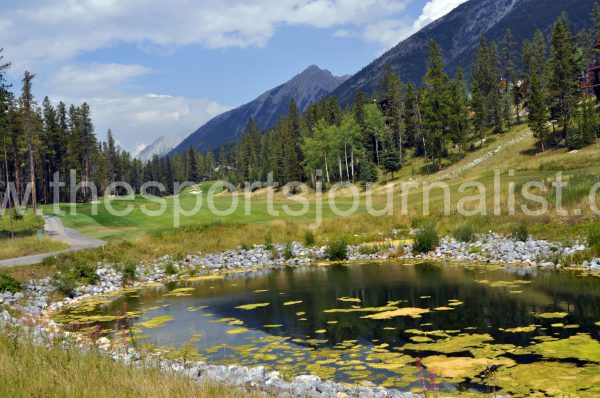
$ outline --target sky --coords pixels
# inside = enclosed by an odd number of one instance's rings
[[[4,60],[13,63],[7,77],[15,92],[19,91],[24,70],[35,73],[34,92],[40,105],[44,96],[48,96],[52,101],[79,104],[85,101],[90,104],[97,137],[104,140],[109,127],[120,146],[134,154],[161,136],[182,136],[192,132],[216,115],[250,101],[263,92],[285,82],[313,63],[339,76],[355,73],[385,51],[431,22],[444,15],[466,0],[142,0],[0,0],[0,48],[4,48]]]

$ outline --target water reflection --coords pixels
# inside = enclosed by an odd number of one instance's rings
[[[99,307],[93,315],[114,315],[126,304],[129,311],[141,314],[130,322],[142,340],[165,346],[182,347],[186,342],[194,346],[201,358],[209,361],[250,365],[267,364],[287,374],[314,373],[339,381],[360,382],[367,381],[407,390],[420,384],[419,375],[414,364],[418,356],[437,370],[434,360],[441,354],[466,360],[465,372],[446,377],[443,367],[438,371],[446,389],[486,388],[485,372],[487,363],[505,367],[548,360],[526,349],[530,344],[554,338],[562,339],[582,333],[600,340],[600,328],[596,324],[600,319],[600,281],[597,277],[520,268],[508,269],[429,264],[410,265],[397,263],[286,269],[244,275],[234,274],[221,279],[181,283],[129,293],[110,304]],[[430,311],[415,317],[401,316],[380,320],[363,317],[387,310],[382,307],[426,309]],[[174,319],[161,327],[140,327],[138,322],[168,315]],[[538,315],[567,313],[558,319]],[[102,326],[108,330],[114,327],[113,322],[103,322]],[[263,304],[252,309],[239,309],[249,304]],[[582,362],[573,360],[573,366],[580,366]]]

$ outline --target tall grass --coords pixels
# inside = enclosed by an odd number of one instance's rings
[[[27,237],[19,237],[12,239],[8,238],[0,239],[0,260],[50,252],[63,250],[69,248],[69,245],[44,237],[40,243],[36,236],[29,236]]]
[[[7,210],[3,215],[0,215],[0,238],[7,238],[11,237],[11,233],[13,230],[16,237],[21,237],[34,235],[38,229],[43,229],[44,225],[44,220],[42,217],[33,215],[28,209],[21,217],[15,217],[13,211],[13,218],[11,223],[10,214]]]
[[[51,344],[47,348],[35,345],[26,339],[16,338],[0,333],[0,395],[8,397],[164,397],[199,397],[203,398],[220,397],[257,397],[262,395],[214,384],[197,384],[190,379],[176,374],[166,374],[154,369],[142,369],[132,366],[114,363],[110,359],[91,352],[85,354],[74,349],[64,349]]]

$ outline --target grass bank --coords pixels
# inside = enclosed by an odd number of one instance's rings
[[[28,237],[19,237],[12,239],[4,239],[0,240],[0,260],[32,255],[58,251],[69,248],[67,244],[45,237],[40,242],[36,236],[30,236]]]
[[[13,217],[12,223],[8,211],[0,219],[0,260],[45,253],[67,249],[69,245],[51,239],[44,236],[41,241],[38,241],[37,234],[37,230],[43,230],[44,226],[44,219],[31,213],[31,211],[27,211],[17,218]],[[14,238],[11,237],[14,232]]]
[[[94,353],[83,353],[73,349],[65,349],[51,344],[47,347],[42,347],[20,338],[14,338],[0,332],[0,395],[8,397],[81,397],[85,396],[104,397],[211,397],[252,398],[260,395],[219,385],[207,384],[199,385],[187,378],[173,374],[166,374],[154,369],[142,369],[113,362],[109,359]]]

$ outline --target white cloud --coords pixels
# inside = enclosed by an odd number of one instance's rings
[[[41,62],[60,62],[82,52],[106,47],[118,42],[132,43],[144,48],[156,46],[163,47],[190,45],[198,45],[210,48],[264,46],[281,25],[300,25],[320,28],[339,27],[350,25],[361,27],[370,26],[403,11],[409,0],[258,0],[250,2],[243,0],[174,0],[149,3],[145,0],[118,1],[112,0],[32,0],[13,3],[13,7],[4,5],[0,19],[0,34],[8,56],[15,61],[15,68],[21,70]]]
[[[346,38],[350,36],[351,34],[349,30],[345,29],[339,29],[334,32],[334,36],[340,38]]]
[[[397,44],[402,40],[414,33],[409,21],[405,19],[397,19],[395,20],[389,19],[382,21],[378,24],[366,27],[364,33],[364,37],[368,40],[378,43],[383,46],[383,50],[389,49]]]
[[[50,83],[53,87],[60,88],[61,92],[68,95],[86,94],[99,96],[103,96],[107,93],[112,93],[118,88],[132,79],[143,75],[153,70],[140,65],[129,65],[112,63],[110,64],[92,64],[84,68],[67,65],[63,66],[51,78]]]
[[[412,28],[414,32],[415,32],[426,26],[428,24],[438,19],[447,14],[454,9],[469,0],[430,0],[424,6],[421,14],[414,23]]]
[[[318,28],[334,28],[335,37],[361,37],[388,49],[426,24],[450,11],[466,0],[429,0],[416,20],[401,15],[407,4],[415,0],[254,0],[177,0],[148,2],[144,0],[22,0],[3,4],[0,20],[0,35],[5,57],[13,62],[12,75],[16,77],[26,69],[42,72],[38,87],[42,93],[54,93],[53,98],[61,98],[70,103],[90,102],[98,136],[103,139],[107,129],[112,128],[124,148],[133,151],[163,135],[181,135],[189,133],[228,108],[213,101],[154,94],[142,95],[132,94],[129,84],[137,78],[153,71],[143,65],[114,63],[82,65],[74,60],[79,54],[123,43],[132,44],[144,49],[167,51],[177,47],[192,45],[213,48],[265,46],[281,26],[308,26]]]
[[[143,145],[163,135],[170,135],[177,136],[189,134],[215,116],[229,109],[229,108],[216,102],[204,99],[193,99],[163,95],[148,94],[140,96],[124,95],[117,97],[92,98],[64,97],[53,96],[53,100],[77,104],[87,100],[91,108],[96,134],[100,140],[104,140],[107,130],[111,129],[122,147],[134,153]]]
[[[461,4],[469,0],[430,0],[424,6],[418,18],[413,20],[404,16],[398,16],[381,20],[377,23],[366,26],[363,33],[364,39],[381,44],[385,50],[389,49],[418,31],[430,23],[438,19],[447,14]]]

